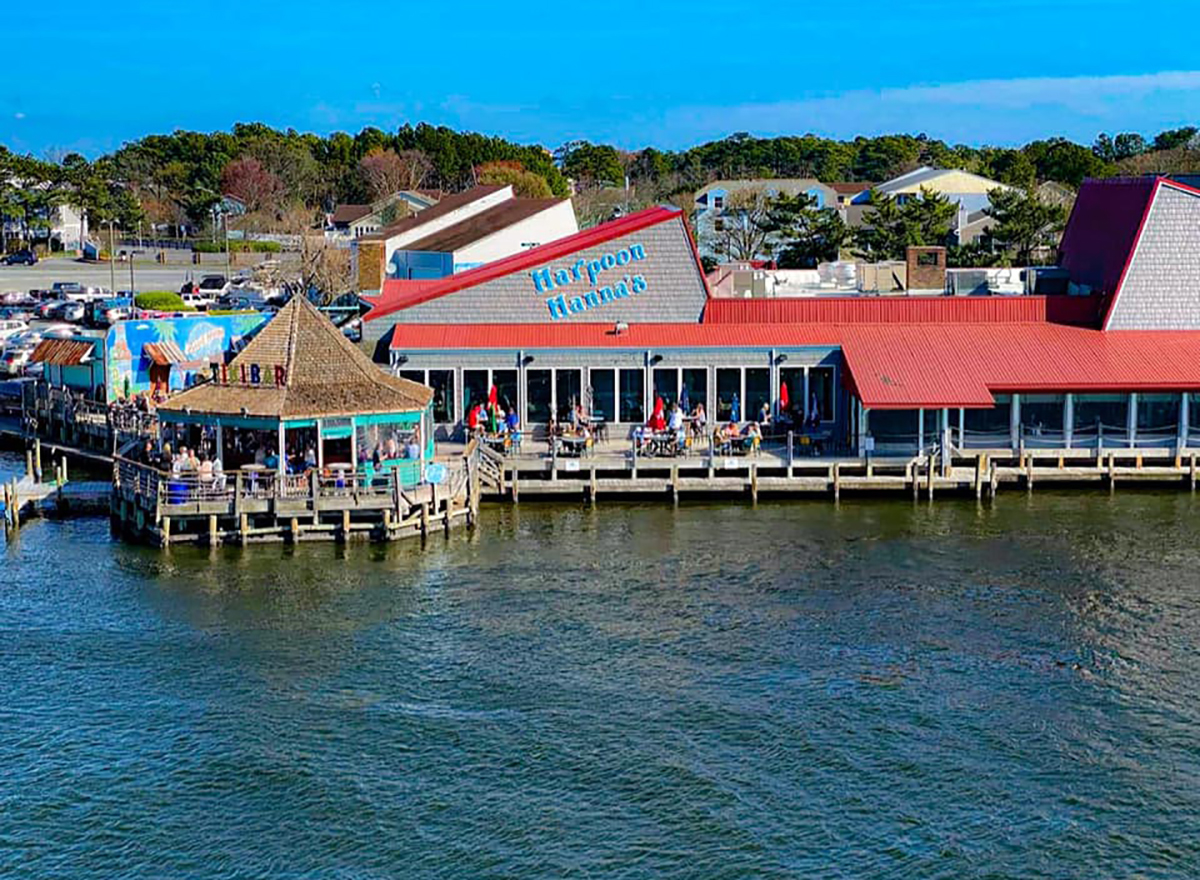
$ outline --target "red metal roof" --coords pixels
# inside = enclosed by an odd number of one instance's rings
[[[860,324],[634,324],[618,335],[611,325],[580,323],[439,325],[396,324],[391,348],[402,351],[617,349],[841,347],[853,386],[866,407],[876,409],[991,407],[994,393],[1033,393],[1200,390],[1200,331],[1109,331],[1041,322],[985,322],[937,325],[928,323]]]
[[[1153,177],[1087,179],[1080,188],[1060,245],[1060,265],[1068,270],[1073,283],[1087,285],[1105,294],[1114,294],[1132,254],[1161,179]]]
[[[1055,296],[973,297],[923,296],[878,297],[855,296],[757,299],[709,298],[703,317],[704,323],[962,323],[1052,321],[1058,323],[1097,325],[1102,302],[1100,298]]]
[[[395,350],[460,350],[637,349],[761,347],[786,346],[836,346],[841,336],[840,329],[832,325],[764,324],[751,325],[679,323],[633,324],[618,334],[613,323],[578,323],[555,322],[514,324],[396,324],[390,347]]]
[[[991,406],[994,393],[1040,393],[1123,391],[1176,391],[1200,389],[1200,331],[1104,331],[1045,323],[932,325],[879,325],[848,328],[841,348],[860,398],[868,408],[889,409]]]
[[[419,288],[409,287],[403,281],[388,280],[384,282],[383,289],[372,310],[364,317],[364,321],[371,321],[430,300],[511,274],[533,268],[574,253],[651,226],[670,221],[682,222],[682,212],[661,207],[652,207],[557,240],[443,279],[437,283]],[[703,276],[697,257],[697,271]]]

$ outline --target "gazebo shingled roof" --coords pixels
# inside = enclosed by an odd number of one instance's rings
[[[161,405],[160,410],[175,412],[192,411],[205,413],[289,419],[421,411],[432,401],[432,390],[421,384],[386,374],[304,297],[294,297],[249,342],[229,365],[229,376],[239,376],[241,366],[257,365],[269,371],[278,365],[286,370],[284,385],[278,387],[267,380],[260,385],[203,383],[180,393]]]

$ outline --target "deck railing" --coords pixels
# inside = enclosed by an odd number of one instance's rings
[[[281,475],[273,471],[257,470],[222,471],[203,476],[195,472],[171,473],[117,454],[114,460],[114,489],[127,497],[134,496],[171,506],[224,501],[235,507],[241,501],[348,499],[379,502],[388,499],[402,499],[406,491],[419,486],[425,481],[425,462],[401,465],[384,470],[340,468],[313,469],[301,474]],[[468,461],[460,465],[446,467],[446,481],[455,492],[461,490],[468,471]]]

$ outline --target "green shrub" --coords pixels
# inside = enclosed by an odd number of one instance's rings
[[[244,240],[232,240],[228,242],[230,252],[235,253],[249,252],[260,253],[278,253],[282,251],[282,247],[280,243],[272,241]],[[196,241],[193,245],[193,252],[212,254],[224,252],[225,246],[224,242]]]
[[[180,294],[168,291],[153,291],[137,294],[135,298],[136,308],[160,311],[195,311],[192,307],[185,305]]]

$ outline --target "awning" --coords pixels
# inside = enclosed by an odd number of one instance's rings
[[[163,341],[154,343],[145,343],[143,347],[143,355],[147,357],[155,364],[161,366],[183,363],[188,360],[175,342],[169,341]]]
[[[94,347],[94,343],[77,340],[63,339],[44,339],[34,350],[30,357],[31,362],[62,366],[72,366],[80,364],[91,358]]]

